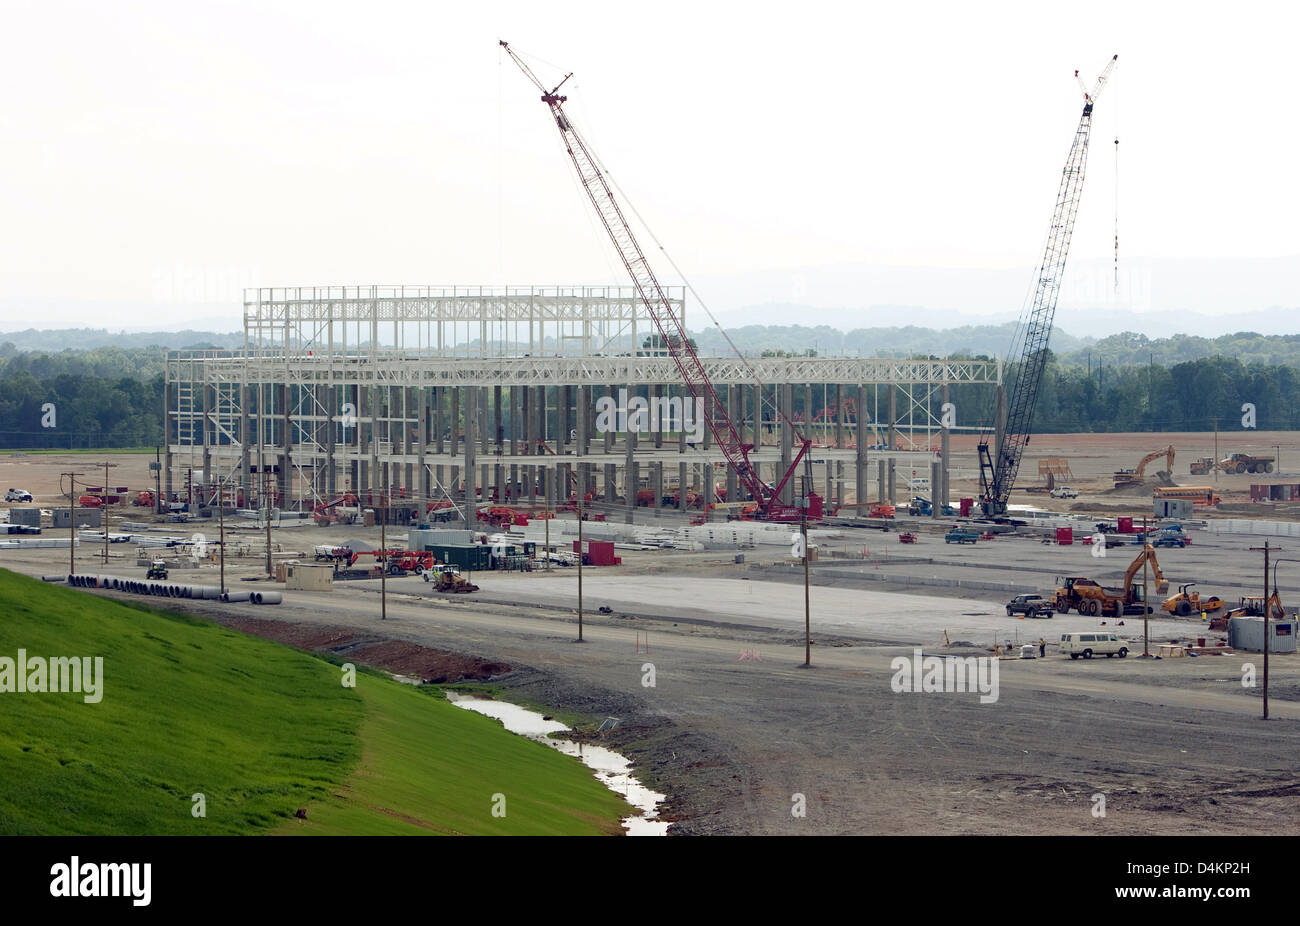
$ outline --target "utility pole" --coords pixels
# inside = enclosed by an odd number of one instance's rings
[[[1143,573],[1144,577],[1143,584],[1144,649],[1143,658],[1149,658],[1149,617],[1151,610],[1149,599],[1149,557],[1144,557],[1143,566]],[[1144,550],[1149,541],[1147,520],[1144,516],[1143,523],[1143,536]],[[1123,611],[1121,604],[1118,609],[1122,615]]]
[[[1216,485],[1219,479],[1219,462],[1218,425],[1218,417],[1213,418],[1214,430],[1214,458],[1212,468],[1214,475]]]
[[[94,465],[104,467],[104,481],[101,491],[101,516],[104,539],[103,561],[106,566],[109,558],[109,513],[108,509],[109,473],[109,468],[116,468],[118,464],[106,462]]]
[[[1267,539],[1263,548],[1250,548],[1251,551],[1264,552],[1264,592],[1263,609],[1264,613],[1263,671],[1263,719],[1268,720],[1268,689],[1269,667],[1270,631],[1271,605],[1269,575],[1270,553],[1275,550],[1280,552],[1282,548],[1272,548]],[[1276,584],[1274,580],[1274,592]]]
[[[381,579],[381,620],[386,620],[386,576],[389,568],[386,544],[386,525],[387,497],[383,496],[384,503],[380,513],[381,534],[380,551]],[[388,480],[388,464],[384,465],[385,484]]]
[[[155,482],[154,511],[155,515],[162,513],[161,484],[161,474],[160,447],[156,447],[156,458],[154,466],[155,478]]]
[[[583,562],[584,556],[583,533],[582,486],[580,485],[577,494],[577,501],[576,508],[578,520],[578,627],[579,631],[578,642],[583,642]]]
[[[224,483],[219,483],[218,490],[219,541],[219,550],[220,574],[219,585],[222,593],[226,592],[224,574]]]
[[[75,559],[76,527],[75,523],[76,497],[75,487],[76,483],[76,477],[83,475],[79,472],[61,472],[61,477],[66,476],[69,480],[68,492],[70,501],[69,516],[69,545],[70,553],[69,568],[70,574],[75,572]]]
[[[799,501],[801,516],[801,538],[802,544],[805,600],[805,667],[811,667],[810,612],[809,569],[809,555],[807,523],[808,497],[806,485],[805,490]]]

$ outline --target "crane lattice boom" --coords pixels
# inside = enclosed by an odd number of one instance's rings
[[[1063,171],[1043,259],[1039,270],[1032,307],[1014,340],[1009,357],[1020,357],[1014,368],[1015,381],[1010,389],[1005,431],[999,434],[994,453],[990,453],[987,434],[978,447],[981,468],[982,510],[989,517],[1004,516],[1025,447],[1031,432],[1033,411],[1047,359],[1048,343],[1084,180],[1094,104],[1105,85],[1117,59],[1116,54],[1106,66],[1090,93],[1082,83],[1085,102],[1079,124]]]
[[[562,108],[568,97],[556,93],[571,74],[549,91],[504,40],[501,45],[525,74],[542,92],[541,100],[547,104],[584,188],[651,317],[662,341],[694,399],[703,399],[706,409],[712,409],[705,416],[718,447],[758,505],[762,516],[768,520],[799,521],[800,509],[780,503],[781,493],[812,444],[795,430],[795,440],[798,450],[789,469],[774,487],[763,482],[748,456],[754,445],[745,443],[730,418],[687,335],[685,327],[665,295],[595,159]]]

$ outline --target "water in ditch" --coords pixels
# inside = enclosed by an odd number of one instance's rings
[[[567,731],[569,727],[556,721],[544,719],[543,715],[511,703],[485,699],[455,692],[448,692],[448,697],[456,706],[499,719],[508,730],[546,744],[567,755],[576,757],[595,772],[597,778],[607,787],[621,796],[641,813],[623,819],[622,823],[627,835],[641,836],[665,835],[670,823],[657,819],[659,806],[666,796],[653,791],[641,784],[631,772],[631,762],[619,753],[604,747],[553,738],[549,734]]]

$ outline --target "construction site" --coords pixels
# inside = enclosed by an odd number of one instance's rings
[[[515,696],[584,716],[596,738],[627,753],[646,782],[668,795],[663,817],[675,833],[1294,833],[1294,759],[1300,744],[1300,665],[1295,654],[1300,571],[1275,556],[1276,541],[1300,535],[1281,454],[1300,451],[1294,432],[1238,433],[1224,449],[1209,434],[1034,434],[1033,418],[1086,164],[1092,110],[1115,60],[1085,92],[1033,293],[1006,360],[700,355],[686,325],[696,315],[687,288],[662,285],[555,88],[544,85],[502,42],[546,104],[589,202],[628,274],[628,287],[333,286],[250,289],[243,298],[243,350],[171,352],[165,365],[165,444],[157,458],[114,456],[96,488],[73,457],[13,458],[0,462],[0,479],[32,496],[9,510],[9,521],[41,535],[0,541],[5,567],[114,596],[149,596],[240,630],[341,655],[383,645],[404,655],[377,664],[417,682],[491,681]],[[950,690],[911,698],[889,684],[896,659],[992,659],[1003,680],[992,706]],[[1109,795],[1110,816],[1091,813],[1096,793]],[[807,816],[791,815],[793,794],[809,799]],[[459,669],[468,655],[491,670]]]
[[[222,497],[228,507],[271,507],[296,513],[324,510],[350,495],[384,496],[392,519],[403,525],[452,519],[473,530],[483,509],[554,510],[581,500],[605,518],[632,522],[636,507],[691,512],[697,519],[752,515],[759,506],[714,436],[724,422],[751,447],[747,459],[787,507],[801,491],[820,495],[828,515],[869,500],[894,502],[918,484],[949,478],[948,443],[956,425],[942,411],[977,385],[998,384],[1001,365],[989,361],[787,357],[698,357],[712,390],[689,389],[670,350],[641,346],[658,340],[652,312],[633,288],[534,288],[514,290],[372,286],[249,291],[244,305],[245,351],[172,353],[166,365],[167,444],[162,472],[162,496],[207,510]],[[670,309],[683,325],[688,314],[684,292],[669,296]],[[812,482],[786,478],[799,455]]]

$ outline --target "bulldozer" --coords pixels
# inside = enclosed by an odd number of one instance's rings
[[[1188,583],[1179,586],[1179,593],[1165,600],[1162,606],[1162,610],[1180,616],[1186,616],[1198,612],[1213,612],[1222,609],[1225,601],[1216,596],[1208,596],[1202,597],[1199,592],[1193,592],[1189,590],[1197,583]]]

